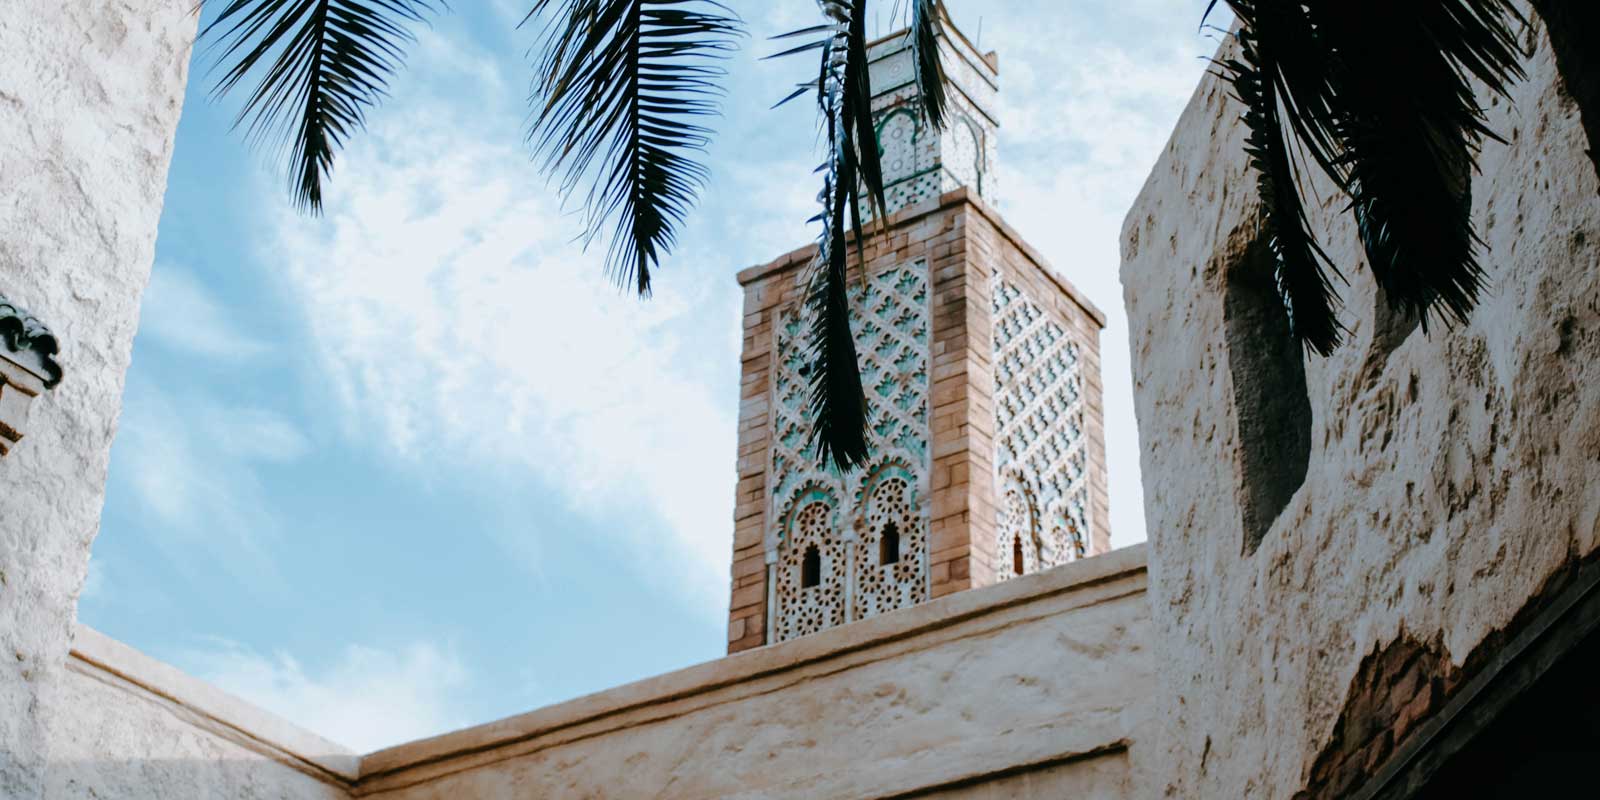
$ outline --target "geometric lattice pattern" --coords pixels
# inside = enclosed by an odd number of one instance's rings
[[[808,487],[795,499],[785,532],[787,546],[781,551],[777,573],[777,593],[787,600],[787,611],[778,621],[779,640],[792,638],[844,623],[846,614],[844,577],[846,554],[842,538],[837,535],[839,516],[837,497],[823,487]],[[803,586],[804,561],[809,557],[817,560],[819,578],[814,586]]]
[[[856,529],[858,537],[853,565],[852,621],[925,602],[928,592],[923,566],[926,562],[927,537],[923,534],[922,512],[917,503],[917,475],[910,465],[889,461],[863,484]]]
[[[930,465],[929,434],[930,291],[927,264],[921,261],[880,271],[861,283],[852,282],[851,308],[860,367],[870,409],[869,438],[873,461],[845,476],[830,464],[820,463],[807,445],[810,428],[805,411],[810,387],[807,351],[808,311],[801,304],[782,311],[773,341],[772,432],[768,561],[776,566],[773,613],[773,641],[785,641],[842,623],[922,602],[928,595],[926,498]],[[807,550],[814,547],[820,556],[820,579],[813,588],[802,585]],[[892,560],[885,560],[884,536],[893,539]]]
[[[1017,287],[997,276],[992,285],[995,353],[996,479],[1001,492],[997,510],[996,573],[1000,580],[1045,569],[1082,557],[1087,553],[1089,493],[1080,349],[1063,327],[1050,318]]]

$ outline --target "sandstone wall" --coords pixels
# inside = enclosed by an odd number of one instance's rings
[[[1260,252],[1254,178],[1246,172],[1240,107],[1214,76],[1203,81],[1124,226],[1122,276],[1129,315],[1148,524],[1155,653],[1162,677],[1150,763],[1159,764],[1156,787],[1173,798],[1329,796],[1381,763],[1416,722],[1459,684],[1459,668],[1573,560],[1595,552],[1600,535],[1600,260],[1600,204],[1578,109],[1563,92],[1543,29],[1533,29],[1530,77],[1490,110],[1491,124],[1509,144],[1486,144],[1473,191],[1474,217],[1491,250],[1484,260],[1492,284],[1467,326],[1423,334],[1383,313],[1343,200],[1321,181],[1313,226],[1349,280],[1342,318],[1354,333],[1332,358],[1306,360],[1302,380],[1253,323],[1272,298],[1243,279]],[[1381,703],[1366,701],[1363,686],[1382,683]]]
[[[67,379],[33,406],[29,435],[0,464],[0,716],[0,796],[34,797],[42,786],[43,716],[49,686],[66,658],[76,600],[101,512],[107,465],[143,289],[147,281],[195,27],[192,0],[79,0],[45,3],[26,0],[0,14],[0,285],[0,292],[40,316],[60,337]]]
[[[732,657],[505,721],[365,756],[355,794],[394,800],[473,797],[846,798],[1140,797],[1146,698],[1152,688],[1143,547],[1136,547]]]
[[[74,798],[115,798],[131,800],[164,800],[168,798],[270,798],[274,800],[335,800],[348,797],[347,785],[356,777],[357,757],[87,628],[78,627],[75,646],[58,683],[49,721],[50,762],[44,795],[52,800]]]

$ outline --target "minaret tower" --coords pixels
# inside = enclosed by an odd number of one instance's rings
[[[807,447],[804,287],[814,245],[739,273],[745,304],[729,652],[752,649],[1051,567],[1109,549],[1099,346],[1104,315],[1053,270],[995,211],[997,56],[981,53],[947,21],[941,42],[952,106],[947,128],[933,131],[919,115],[909,39],[902,31],[872,43],[869,50],[888,201],[887,229],[870,234],[865,250],[865,276],[852,274],[852,306],[864,386],[871,406],[871,463],[848,475],[822,464]]]

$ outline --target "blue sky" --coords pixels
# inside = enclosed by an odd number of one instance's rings
[[[197,49],[113,459],[104,516],[79,614],[85,622],[360,751],[495,719],[717,657],[724,653],[741,298],[733,274],[810,241],[816,153],[810,106],[767,110],[805,68],[756,58],[775,49],[764,37],[813,22],[813,0],[732,1],[755,35],[735,61],[721,137],[708,156],[715,176],[647,304],[621,295],[601,277],[601,255],[573,245],[577,224],[530,162],[522,137],[532,32],[514,30],[526,0],[466,1],[422,33],[393,94],[339,162],[323,219],[296,216],[274,163],[229,133],[232,105],[209,103],[206,53]],[[1103,339],[1113,524],[1118,547],[1144,539],[1117,241],[1121,221],[1216,44],[1197,31],[1201,0],[948,0],[962,29],[1001,54],[1000,211],[1112,319]]]

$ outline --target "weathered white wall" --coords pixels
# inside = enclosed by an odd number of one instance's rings
[[[45,738],[42,708],[66,657],[74,609],[102,506],[107,465],[143,289],[147,281],[196,23],[193,0],[16,0],[0,18],[0,291],[50,324],[62,342],[66,380],[33,406],[28,436],[0,466],[0,797],[36,797],[41,788]]]
[[[520,717],[364,757],[356,794],[395,800],[534,797],[784,798],[989,797],[1139,798],[1145,701],[1152,688],[1143,547],[1117,552],[685,670]]]
[[[1350,278],[1343,317],[1355,334],[1333,357],[1307,361],[1312,443],[1308,477],[1252,557],[1242,553],[1236,404],[1223,319],[1224,272],[1251,238],[1258,199],[1244,160],[1240,107],[1215,77],[1203,81],[1124,227],[1122,276],[1129,315],[1150,546],[1151,599],[1163,689],[1149,762],[1159,765],[1156,792],[1175,797],[1286,798],[1303,787],[1315,756],[1327,742],[1362,657],[1407,636],[1440,645],[1457,664],[1515,613],[1558,567],[1600,543],[1600,204],[1577,110],[1559,94],[1552,56],[1541,30],[1528,39],[1539,47],[1528,80],[1515,88],[1514,109],[1499,101],[1490,111],[1491,124],[1510,144],[1486,144],[1474,190],[1474,217],[1491,250],[1485,261],[1492,285],[1466,327],[1410,335],[1391,355],[1374,345],[1375,291],[1343,201],[1323,182],[1313,222],[1330,254]]]
[[[166,800],[170,798],[270,798],[274,800],[342,800],[355,773],[357,757],[91,630],[80,626],[73,652],[57,682],[49,722],[50,759],[44,796],[51,799],[114,798],[121,800]]]

